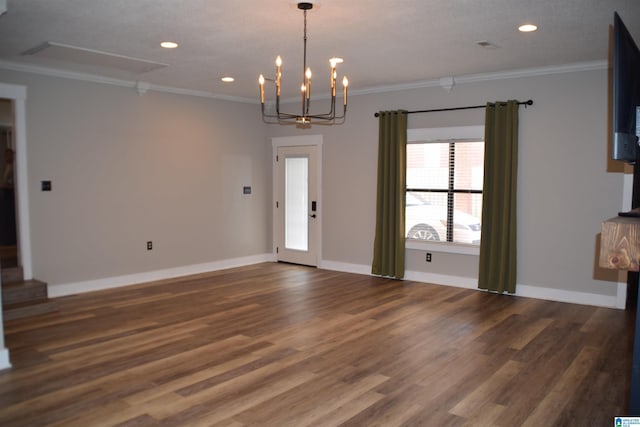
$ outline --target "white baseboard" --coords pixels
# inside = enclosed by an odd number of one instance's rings
[[[262,254],[251,256],[224,260],[147,272],[119,276],[101,279],[48,286],[48,295],[53,298],[87,292],[114,288],[160,280],[210,272],[219,270],[275,261],[273,254]]]
[[[0,370],[11,368],[12,365],[11,365],[9,357],[9,350],[6,348],[2,348],[4,349],[0,349]]]
[[[450,286],[471,289],[477,289],[477,278],[464,277],[460,276],[445,275],[421,272],[413,271],[405,271],[405,275],[404,279],[413,281]]]
[[[335,271],[367,275],[371,275],[371,266],[339,262],[335,261],[321,260],[318,266],[318,268]]]
[[[625,309],[625,298],[620,298],[620,286],[616,296],[610,296],[599,294],[572,291],[534,286],[530,286],[518,284],[516,288],[516,296],[528,297],[546,300],[570,303],[621,309]],[[625,285],[624,293],[626,297],[626,285]]]
[[[256,264],[263,262],[275,262],[276,258],[274,254],[267,253],[258,255],[173,268],[87,281],[55,285],[49,285],[48,290],[49,296],[53,298],[81,293],[179,277]],[[515,295],[525,297],[578,304],[624,309],[626,300],[626,283],[618,283],[616,296],[611,296],[535,286],[518,284]],[[405,280],[477,290],[477,278],[437,274],[414,271],[406,271]],[[367,265],[348,263],[326,260],[321,260],[318,267],[322,269],[367,275],[371,275],[371,267]],[[2,367],[2,354],[0,354],[0,370]],[[6,357],[8,362],[8,352]]]
[[[627,285],[626,281],[625,283],[618,282],[617,284],[618,290],[617,288],[617,293],[616,308],[622,309],[626,309],[627,297]]]
[[[617,296],[611,296],[535,286],[517,284],[515,296],[519,296],[561,302],[612,308],[624,309],[626,300],[626,283],[617,283]],[[414,271],[406,271],[404,279],[412,281],[477,290],[477,278],[436,274]],[[323,260],[318,267],[325,269],[351,273],[371,275],[371,267],[366,265],[353,264]]]

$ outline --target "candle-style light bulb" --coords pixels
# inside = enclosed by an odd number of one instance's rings
[[[305,76],[306,96],[307,100],[308,99],[310,98],[311,86],[311,81],[312,73],[310,68],[309,67],[306,69]]]
[[[264,104],[265,100],[264,91],[264,87],[265,79],[263,75],[261,73],[258,80],[259,81],[260,89],[260,95],[261,103]]]
[[[337,73],[336,69],[332,67],[331,71],[330,80],[330,86],[332,97],[336,97],[336,85],[337,87],[336,81],[337,77]]]
[[[282,58],[278,55],[275,62],[276,64],[276,77],[275,81],[276,87],[276,95],[279,99],[280,95],[281,74],[281,72]]]
[[[342,83],[343,85],[343,105],[346,106],[347,104],[347,96],[348,80],[346,76],[344,76],[343,79]]]
[[[337,73],[336,70],[337,59],[334,57],[329,60],[331,68],[330,73],[330,86],[332,90],[332,96],[335,96],[335,86]]]

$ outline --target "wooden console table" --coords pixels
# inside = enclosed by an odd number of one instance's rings
[[[607,220],[602,223],[601,236],[601,244],[599,262],[599,266],[604,268],[631,271],[636,272],[640,271],[640,217],[622,217],[618,216]],[[629,406],[629,416],[640,416],[640,293],[639,291],[636,313],[632,362],[631,383]]]

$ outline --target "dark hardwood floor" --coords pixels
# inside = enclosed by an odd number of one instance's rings
[[[610,426],[615,415],[624,415],[628,398],[633,321],[631,312],[497,295],[450,287],[396,281],[290,265],[268,263],[209,274],[60,298],[58,312],[5,323],[6,342],[14,368],[0,372],[0,426],[136,426],[159,425],[214,426],[571,426]]]

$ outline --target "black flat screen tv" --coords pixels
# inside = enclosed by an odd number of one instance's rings
[[[612,125],[613,130],[612,149],[612,159],[631,163],[635,163],[640,152],[638,141],[640,134],[640,51],[619,15],[614,12],[613,37],[613,84],[612,88],[613,100],[612,110],[613,114]]]

